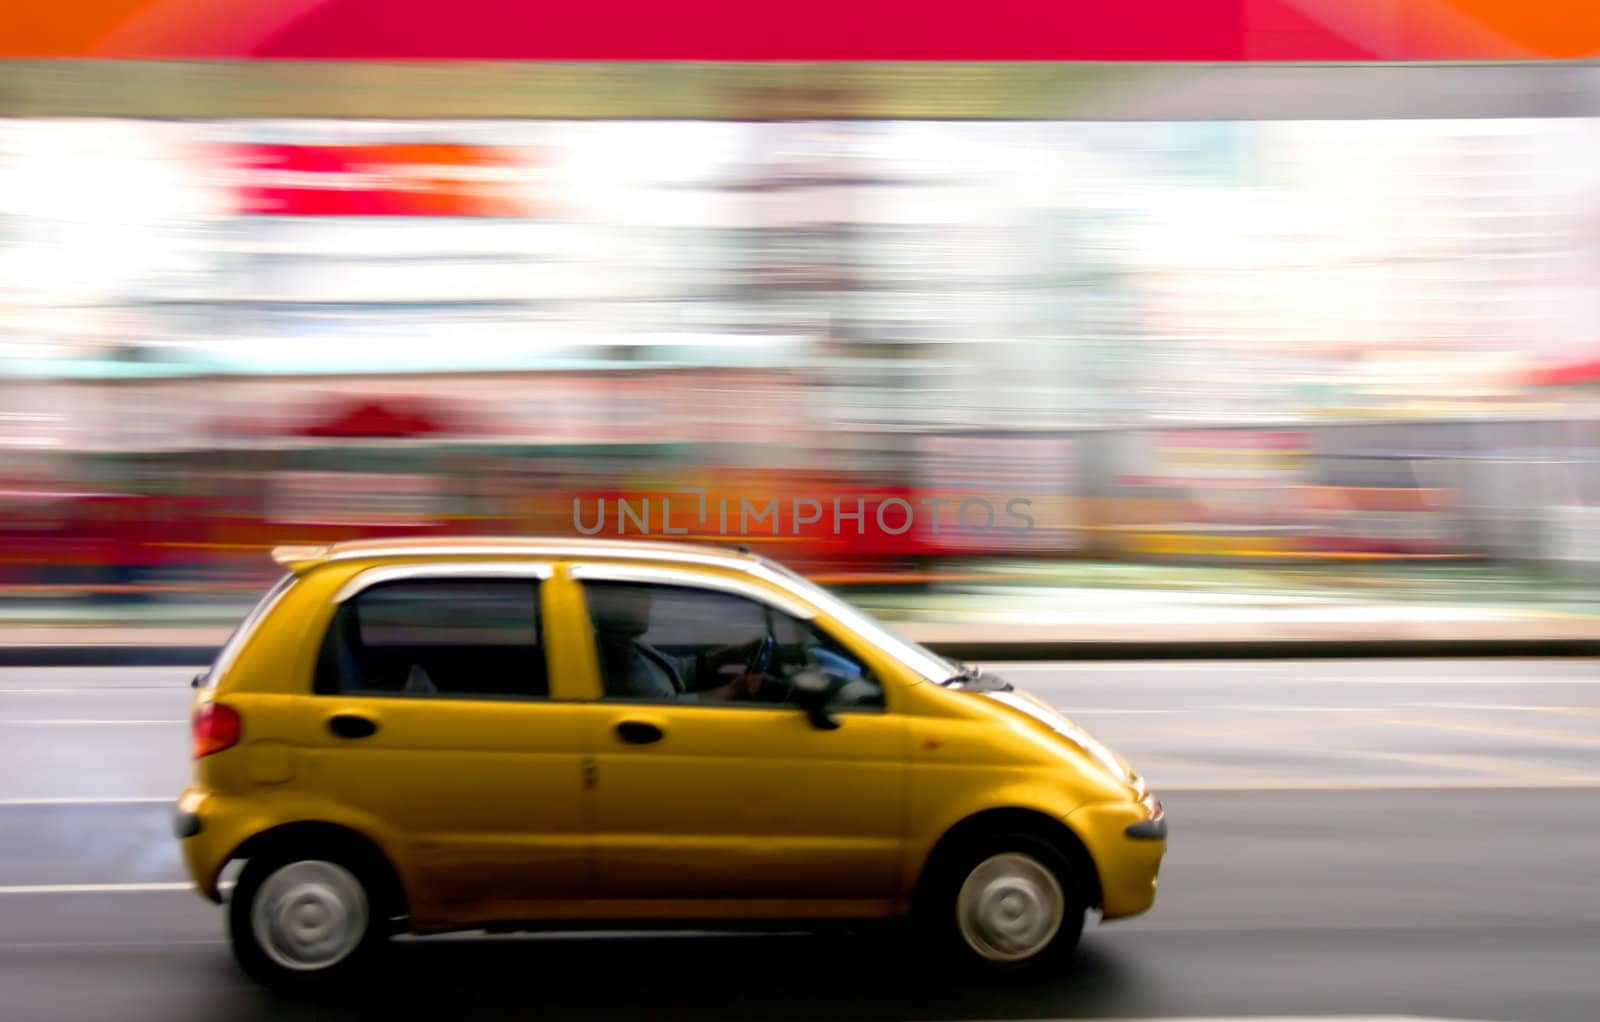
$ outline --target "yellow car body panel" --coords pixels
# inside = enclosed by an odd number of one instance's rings
[[[1075,837],[1087,855],[1104,919],[1136,914],[1150,907],[1165,843],[1165,822],[1140,779],[1054,711],[1018,693],[987,693],[948,687],[926,678],[846,610],[774,571],[753,570],[762,560],[680,544],[465,540],[357,543],[279,551],[289,574],[226,645],[194,704],[225,703],[243,721],[236,745],[199,758],[177,808],[185,861],[198,890],[215,900],[219,874],[254,838],[294,824],[332,825],[365,837],[389,862],[402,886],[411,928],[423,932],[515,921],[695,920],[888,918],[907,914],[930,855],[952,830],[987,813],[1027,814]],[[787,707],[605,701],[578,566],[597,564],[668,571],[684,581],[727,585],[812,614],[811,622],[862,660],[883,685],[883,708],[840,711],[837,730],[816,729],[802,711]],[[510,565],[536,570],[549,698],[483,699],[315,694],[311,680],[341,592],[374,572]],[[332,733],[333,719],[346,714],[374,721],[378,730],[355,744]],[[648,726],[667,736],[656,744],[630,745],[615,737],[622,724]]]

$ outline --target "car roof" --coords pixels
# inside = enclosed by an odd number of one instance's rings
[[[415,538],[355,540],[322,545],[284,545],[273,548],[272,557],[284,569],[300,574],[329,562],[394,558],[420,558],[444,560],[486,557],[607,558],[679,564],[687,563],[746,570],[761,561],[742,547],[735,551],[700,543],[618,539],[613,540],[543,537],[454,536]]]

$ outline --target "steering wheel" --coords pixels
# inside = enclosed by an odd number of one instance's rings
[[[770,629],[765,635],[761,643],[746,665],[746,674],[765,675],[771,664],[776,647],[776,641]]]
[[[777,651],[777,640],[769,628],[760,644],[747,663],[745,669],[745,677],[754,676],[759,678],[759,688],[754,692],[747,693],[745,698],[766,702],[778,702],[787,701],[789,686],[786,681],[774,676],[772,672]]]

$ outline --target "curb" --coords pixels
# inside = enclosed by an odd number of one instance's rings
[[[957,641],[923,643],[941,655],[970,662],[1197,660],[1392,659],[1467,658],[1580,658],[1600,656],[1600,640],[1576,639],[1516,639],[1494,640],[1433,639],[1403,640],[1308,640],[1283,640],[1018,642]]]
[[[972,662],[1194,660],[1500,658],[1600,658],[1600,639],[1420,640],[1383,641],[1265,640],[1104,642],[978,641],[932,642],[924,644],[941,655]],[[64,644],[0,645],[0,667],[200,667],[212,662],[218,646],[139,644]]]

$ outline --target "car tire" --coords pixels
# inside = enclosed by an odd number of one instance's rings
[[[388,908],[372,867],[357,855],[285,849],[249,859],[229,897],[229,933],[235,958],[245,973],[264,987],[290,993],[330,988],[348,982],[369,966],[387,940]]]
[[[1030,833],[979,836],[937,856],[917,901],[918,927],[937,952],[961,968],[987,976],[1012,977],[1034,976],[1064,964],[1079,943],[1089,902],[1085,880],[1053,843]]]

